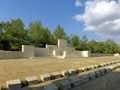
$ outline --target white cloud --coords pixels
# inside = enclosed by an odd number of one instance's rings
[[[75,6],[80,7],[78,6],[82,6],[82,4],[80,0],[76,0],[75,2]]]
[[[103,37],[104,38],[115,38],[113,39],[119,38],[120,40],[120,3],[114,0],[90,0],[92,1],[88,0],[90,1],[86,1],[85,6],[85,12],[82,14],[78,14],[74,16],[74,19],[78,21],[83,21],[85,26],[84,32],[85,31],[93,31],[98,35]]]

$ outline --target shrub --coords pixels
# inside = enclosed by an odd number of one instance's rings
[[[24,87],[29,85],[28,81],[26,80],[22,80],[21,82],[21,86]]]
[[[7,87],[2,86],[1,89],[2,90],[8,90]]]
[[[63,88],[60,83],[57,83],[56,85],[58,88],[58,90],[63,90]]]

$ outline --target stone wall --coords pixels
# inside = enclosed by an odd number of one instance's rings
[[[4,52],[0,52],[0,59],[14,59],[23,58],[24,54],[24,52],[19,52],[15,51],[13,52],[9,51],[11,52],[6,51]]]
[[[47,57],[48,55],[48,49],[46,48],[41,48],[35,47],[34,49],[35,55],[34,53],[35,57]]]
[[[114,54],[107,54],[95,53],[91,53],[91,57],[97,57],[110,56],[114,56]]]

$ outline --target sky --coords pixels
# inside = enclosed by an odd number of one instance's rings
[[[104,41],[110,38],[114,39],[117,43],[120,43],[120,0],[0,0],[1,5],[0,6],[0,22],[5,21],[3,22],[9,21],[12,19],[16,19],[20,18],[24,23],[25,24],[25,28],[28,28],[30,22],[35,22],[33,21],[40,20],[42,23],[43,27],[47,27],[53,32],[59,24],[60,24],[63,29],[64,27],[65,32],[69,35],[72,34],[77,35],[81,38],[84,35],[86,35],[89,40],[91,40],[93,39],[97,41]]]

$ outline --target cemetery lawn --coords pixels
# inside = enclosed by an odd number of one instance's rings
[[[24,80],[27,77],[32,76],[36,76],[40,78],[40,75],[43,74],[52,74],[50,73],[55,72],[65,70],[71,69],[79,67],[87,66],[97,64],[103,63],[104,62],[115,61],[120,59],[120,57],[115,57],[109,56],[111,57],[98,57],[82,58],[68,58],[64,59],[52,58],[44,58],[28,59],[14,59],[4,60],[0,60],[0,87],[5,86],[6,86],[6,81],[16,79]],[[83,87],[82,90],[108,90],[101,88],[106,86],[110,87],[112,85],[109,85],[108,81],[112,82],[113,79],[120,83],[120,69],[118,69],[115,73],[113,72],[109,74],[108,75],[110,77],[106,77],[107,75],[103,76],[95,80],[88,82],[89,84],[82,85],[80,88]],[[92,86],[95,86],[97,84],[101,89],[94,88],[88,89]],[[118,90],[116,89],[107,89],[110,90]],[[103,82],[103,84],[101,83],[99,86],[100,81]],[[114,84],[115,82],[111,84],[114,86],[115,86]],[[89,83],[91,82],[93,82],[93,83]],[[77,89],[78,88],[74,89],[77,90]],[[120,88],[120,85],[118,85],[119,86]],[[116,74],[118,75],[115,75]],[[96,81],[97,80],[99,81]]]

